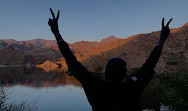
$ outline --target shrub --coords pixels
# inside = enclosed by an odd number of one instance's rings
[[[20,103],[12,103],[14,102],[10,103],[7,103],[7,100],[10,99],[9,97],[12,92],[7,88],[4,88],[6,87],[0,85],[0,111],[34,111],[38,108],[35,107],[35,104],[31,105],[26,104],[26,102],[24,101]]]

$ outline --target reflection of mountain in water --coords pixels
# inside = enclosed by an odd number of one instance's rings
[[[47,60],[42,64],[38,65],[36,65],[36,67],[41,68],[46,72],[50,72],[58,68],[58,65],[55,63],[51,61]]]
[[[4,68],[0,68],[0,83],[4,85],[11,85],[9,86],[16,85],[21,85],[33,87],[54,87],[59,86],[72,85],[76,86],[81,87],[81,85],[78,80],[73,77],[74,76],[69,76],[68,74],[59,72],[57,71],[50,72],[46,72],[42,70],[34,68],[16,67],[2,67]]]

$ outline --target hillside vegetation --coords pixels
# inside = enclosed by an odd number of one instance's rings
[[[137,67],[141,67],[148,57],[150,53],[155,46],[158,40],[160,35],[160,31],[150,33],[146,34],[141,34],[137,35],[132,39],[120,46],[116,48],[110,50],[106,52],[103,52],[97,55],[91,56],[87,59],[83,61],[82,62],[82,63],[89,71],[94,72],[104,72],[105,65],[108,60],[113,57],[121,57],[126,61],[128,69],[132,69]],[[158,63],[156,67],[156,71],[158,72],[162,72],[167,71],[174,72],[179,70],[188,68],[188,23],[186,24],[180,28],[178,28],[178,31],[173,31],[175,32],[171,33],[165,44],[163,48],[163,52]],[[115,43],[118,44],[119,42]]]

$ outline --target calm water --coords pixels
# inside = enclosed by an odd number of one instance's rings
[[[0,67],[0,84],[6,87],[11,91],[13,91],[8,102],[20,103],[21,102],[26,100],[27,104],[32,104],[36,102],[37,111],[77,111],[91,111],[91,107],[88,102],[80,83],[73,77],[63,73],[57,71],[45,72],[44,70],[32,68],[16,67]]]
[[[5,66],[1,67],[0,65],[0,84],[9,89],[8,91],[12,92],[7,102],[20,103],[24,101],[28,104],[32,105],[36,102],[37,111],[91,111],[91,106],[90,106],[82,87],[79,81],[72,76],[70,76],[66,73],[62,73],[60,69],[58,70],[52,71],[49,69],[38,69],[34,68],[18,67],[7,67]],[[160,98],[158,93],[153,89],[148,88],[144,91],[143,95],[140,100],[140,104],[143,109],[159,109],[160,107]]]

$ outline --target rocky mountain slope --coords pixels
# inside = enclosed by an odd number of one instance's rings
[[[10,45],[9,46],[4,48],[0,49],[0,63],[6,65],[18,65],[29,64],[27,63],[31,64],[34,63],[32,56],[27,56],[22,53],[19,51],[18,51],[15,49]]]
[[[82,63],[89,71],[94,72],[104,72],[104,68],[107,61],[112,57],[121,57],[127,62],[127,66],[130,70],[133,68],[137,67],[141,67],[146,60],[152,50],[155,46],[157,42],[160,35],[160,31],[150,33],[146,34],[140,34],[135,37],[122,45],[114,49],[99,54],[94,56],[90,56],[87,60],[82,61]],[[163,52],[158,63],[156,67],[156,71],[158,72],[169,71],[175,71],[188,68],[188,23],[183,26],[177,30],[178,29],[173,29],[172,32],[166,42],[163,49]]]

